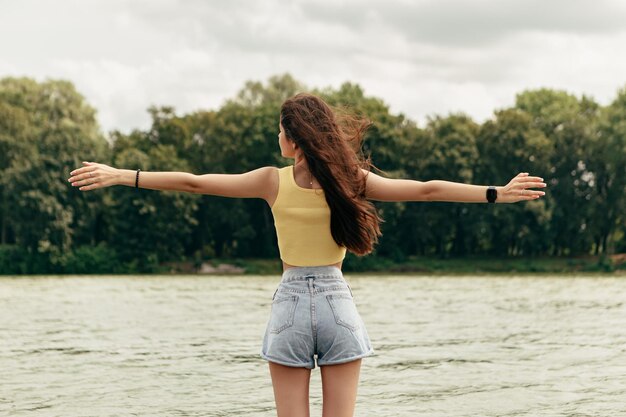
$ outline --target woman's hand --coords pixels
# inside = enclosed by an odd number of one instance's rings
[[[84,166],[71,172],[71,176],[68,180],[74,187],[79,186],[79,190],[84,191],[107,187],[118,184],[118,181],[120,177],[120,170],[117,169],[104,164],[92,162],[83,162]]]
[[[547,187],[545,183],[543,183],[543,178],[537,177],[532,177],[527,173],[521,173],[516,176],[505,186],[501,187],[497,187],[498,193],[496,203],[513,203],[526,200],[533,200],[537,199],[541,196],[545,195],[544,191],[528,190],[527,188]]]

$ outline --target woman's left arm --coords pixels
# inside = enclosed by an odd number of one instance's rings
[[[87,191],[117,185],[122,185],[133,187],[137,181],[138,188],[169,191],[177,191],[237,198],[262,198],[267,201],[275,188],[273,180],[277,180],[277,168],[272,166],[263,167],[240,174],[211,174],[197,175],[186,172],[157,172],[141,171],[138,176],[136,170],[118,169],[104,164],[92,162],[83,162],[84,166],[71,172],[68,180],[74,186],[78,186],[80,191]]]
[[[88,191],[118,185],[133,187],[137,181],[138,188],[169,191],[194,192],[194,183],[195,175],[187,172],[147,172],[141,171],[138,176],[136,170],[122,169],[114,168],[105,164],[93,162],[83,162],[84,166],[72,171],[68,180],[73,187],[79,187],[79,191]]]
[[[428,201],[457,202],[465,202],[469,203],[473,202],[482,203],[486,203],[486,191],[489,186],[476,185],[461,183],[439,180],[432,180],[427,182],[429,188],[428,193]],[[546,194],[543,191],[531,190],[527,188],[547,187],[542,178],[531,176],[527,173],[521,173],[516,176],[505,186],[496,186],[497,194],[497,198],[496,203],[512,203],[525,200],[534,200]]]

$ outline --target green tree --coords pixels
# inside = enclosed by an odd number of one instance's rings
[[[371,124],[364,137],[361,150],[365,158],[370,157],[374,166],[374,172],[380,175],[396,178],[407,178],[401,156],[410,145],[413,124],[402,114],[392,115],[387,104],[379,98],[366,95],[363,89],[357,84],[345,82],[336,90],[330,88],[316,89],[311,92],[318,95],[341,112],[352,113],[370,120]],[[397,226],[401,214],[407,210],[407,204],[403,202],[391,203],[374,202],[379,213],[385,220],[381,226],[382,235],[376,248],[374,254],[391,258],[400,261],[404,259],[407,253],[406,248],[407,244],[397,232],[402,228]]]
[[[592,176],[586,167],[597,154],[590,152],[591,138],[596,133],[599,108],[598,104],[584,96],[580,101],[575,97],[563,91],[544,89],[521,92],[516,98],[516,107],[528,113],[532,119],[532,126],[542,131],[551,145],[549,155],[549,170],[544,172],[544,179],[549,186],[544,200],[550,213],[550,229],[547,238],[552,244],[551,252],[555,255],[570,255],[588,253],[592,245],[591,234],[582,233],[590,222],[591,213],[589,204],[592,194],[590,183]]]
[[[136,271],[156,271],[161,262],[184,260],[186,255],[190,255],[193,228],[197,225],[196,214],[199,195],[170,191],[160,191],[127,187],[115,187],[106,191],[111,192],[106,202],[105,217],[105,235],[111,246],[117,251],[121,260],[130,264]],[[191,171],[190,166],[186,159],[185,149],[191,150],[191,141],[187,127],[184,121],[175,116],[172,108],[150,108],[150,112],[153,118],[153,125],[148,132],[135,131],[128,135],[114,132],[114,146],[113,165],[125,169],[135,169],[139,167],[147,171]],[[124,239],[115,239],[121,235]]]
[[[588,168],[591,174],[589,178],[593,191],[590,201],[593,202],[589,221],[595,243],[595,252],[611,254],[615,252],[615,247],[624,247],[626,223],[626,87],[620,89],[616,98],[610,105],[603,109],[600,118],[599,129],[591,144],[590,150],[593,155]],[[621,235],[621,243],[617,239]]]
[[[480,156],[480,160],[476,167],[475,182],[479,184],[490,184],[504,185],[515,175],[520,172],[527,172],[544,178],[549,166],[550,143],[542,131],[533,126],[530,114],[516,108],[497,111],[494,120],[488,120],[481,126],[476,142]],[[550,246],[550,242],[547,238],[547,224],[551,215],[543,199],[528,201],[512,205],[506,204],[485,207],[481,228],[491,238],[486,251],[495,255],[534,255],[545,252]]]
[[[40,83],[28,78],[5,78],[0,81],[0,95],[1,111],[10,117],[1,127],[4,145],[11,149],[2,157],[3,173],[3,223],[7,224],[15,238],[15,243],[32,254],[39,253],[45,254],[54,262],[59,260],[63,252],[70,249],[73,236],[84,239],[90,238],[93,220],[89,211],[101,200],[98,195],[80,196],[68,186],[66,179],[70,170],[80,163],[78,155],[88,158],[107,160],[107,143],[100,133],[94,111],[68,81],[51,80]]]

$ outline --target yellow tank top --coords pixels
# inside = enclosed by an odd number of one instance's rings
[[[309,189],[298,186],[293,175],[293,164],[279,169],[279,188],[277,197],[271,209],[274,219],[280,255],[281,259],[289,265],[300,266],[314,266],[334,264],[343,260],[346,252],[346,248],[337,244],[332,237],[330,225],[330,209],[325,198],[324,189]]]

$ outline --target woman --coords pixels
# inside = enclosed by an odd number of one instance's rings
[[[500,202],[507,203],[536,199],[546,193],[528,189],[546,186],[542,179],[521,172],[505,186],[491,187],[434,180],[423,182],[413,180],[385,178],[370,172],[371,162],[363,159],[360,150],[363,136],[369,122],[345,115],[341,118],[320,98],[310,94],[301,93],[285,101],[281,107],[278,139],[282,157],[295,159],[295,165],[279,168],[268,166],[241,174],[213,174],[197,175],[181,172],[145,172],[113,168],[103,164],[84,162],[84,166],[72,172],[68,181],[86,191],[116,185],[125,185],[157,190],[171,190],[230,197],[263,198],[271,208],[274,218],[283,270],[282,278],[272,298],[272,305],[260,355],[268,361],[279,416],[309,416],[309,375],[316,362],[321,368],[324,416],[352,416],[354,412],[361,359],[374,353],[364,324],[356,308],[351,289],[342,274],[342,263],[347,249],[358,255],[370,253],[380,234],[379,224],[382,220],[369,200],[394,201]]]

